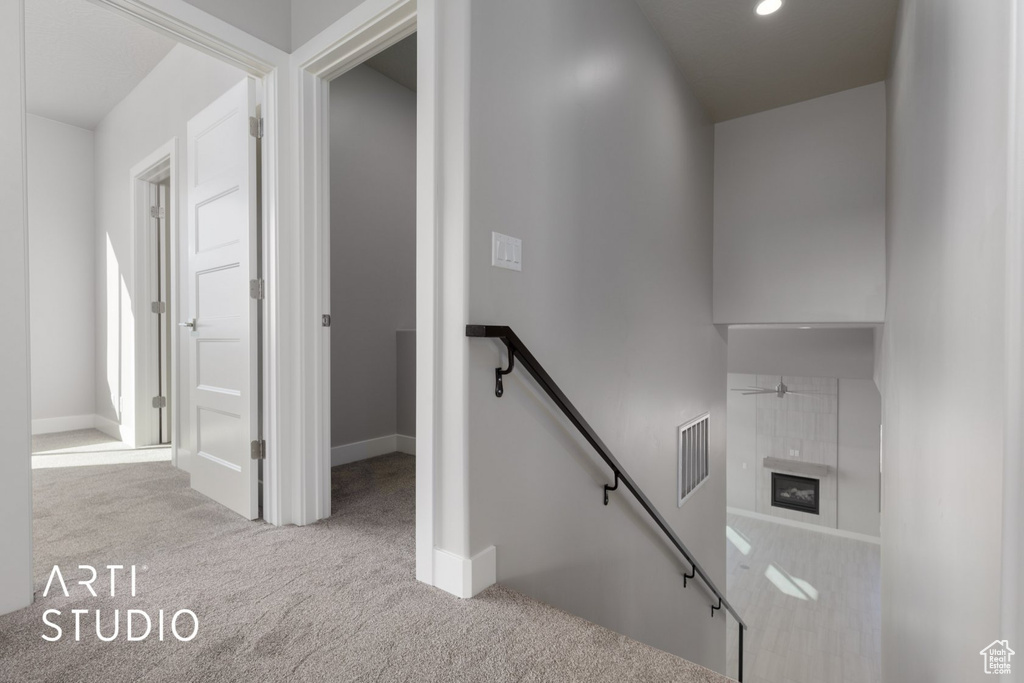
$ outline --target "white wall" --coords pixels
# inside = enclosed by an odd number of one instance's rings
[[[469,322],[512,325],[723,589],[725,585],[725,342],[711,320],[713,128],[638,6],[628,0],[505,1],[487,0],[472,5],[469,179]],[[725,665],[725,618],[708,618],[709,596],[701,589],[684,589],[679,572],[685,568],[621,488],[602,506],[602,486],[613,481],[608,469],[519,369],[506,379],[503,399],[494,397],[494,369],[505,354],[495,342],[470,340],[468,408],[470,547],[473,554],[496,545],[499,582],[625,634],[716,669]],[[676,427],[708,410],[711,414],[711,476],[681,510],[676,507]],[[490,266],[491,230],[524,239],[522,273]]]
[[[1010,94],[1014,44],[1021,44],[1014,23],[1015,3],[966,3],[955,0],[905,0],[901,5],[889,85],[889,207],[887,219],[888,299],[880,368],[884,428],[882,562],[882,616],[883,680],[986,681],[978,652],[995,638],[1009,637],[1000,614],[1021,609],[1001,586],[1004,545],[1004,463],[1020,461],[1020,451],[1004,453],[1005,422],[1020,417],[1007,415],[1006,319],[1007,205]],[[1021,653],[1019,635],[1010,645]]]
[[[416,93],[368,67],[360,66],[331,82],[331,335],[332,447],[397,434],[397,330],[415,327],[416,169]]]
[[[130,440],[134,435],[135,368],[134,329],[138,315],[149,316],[149,302],[133,302],[131,294],[134,281],[130,175],[133,167],[170,140],[177,137],[178,211],[178,247],[182,255],[187,254],[187,197],[185,192],[187,163],[186,122],[245,76],[241,71],[186,46],[178,45],[102,120],[95,131],[96,233],[96,314],[98,319],[96,362],[96,411],[100,417],[120,424],[122,436]],[[171,322],[188,318],[187,302],[179,295],[171,303],[177,311]],[[187,386],[188,369],[187,354],[181,353],[178,371],[182,388]],[[183,435],[188,433],[188,411],[176,410]],[[179,282],[184,282],[187,263],[183,257],[179,264]],[[188,469],[188,454],[179,449],[179,465]],[[186,331],[177,328],[183,349]]]
[[[292,2],[287,0],[213,0],[184,0],[190,4],[220,19],[265,42],[286,52],[292,52]],[[295,42],[294,47],[302,44]],[[354,5],[359,3],[350,2]]]
[[[714,321],[720,323],[881,322],[885,308],[885,88],[881,82],[717,124],[715,128],[715,166]]]
[[[28,239],[25,165],[19,161],[25,159],[26,137],[24,108],[23,1],[0,2],[0,92],[5,93],[0,99],[0,155],[0,165],[0,239],[4,246],[0,253],[0,316],[9,323],[0,343],[0,451],[0,515],[3,540],[0,555],[0,615],[30,605],[33,595],[32,562],[32,516],[30,450],[30,406],[29,365],[26,361],[30,356],[28,273]]]
[[[93,132],[37,116],[28,115],[28,201],[29,223],[32,412],[34,433],[92,427],[95,408],[95,353],[96,331],[95,300],[94,158]]]
[[[880,494],[879,469],[880,450],[881,398],[872,378],[874,367],[874,330],[870,328],[836,329],[733,329],[729,331],[728,365],[729,379],[727,453],[728,499],[730,506],[755,511],[756,417],[753,398],[731,390],[756,385],[756,374],[838,378],[837,529],[878,537],[880,528],[879,498]]]

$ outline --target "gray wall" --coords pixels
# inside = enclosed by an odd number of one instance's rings
[[[826,328],[802,329],[753,329],[731,328],[729,333],[728,366],[730,373],[755,373],[862,379],[872,379],[874,370],[874,329],[868,328],[832,329]]]
[[[415,327],[415,314],[416,98],[413,92],[367,67],[358,67],[331,82],[331,338],[332,446],[338,446],[395,434],[397,421],[396,331]]]
[[[483,1],[473,2],[470,99],[469,322],[512,325],[724,590],[726,342],[711,321],[713,128],[647,20],[631,0]],[[496,343],[471,341],[468,411],[470,543],[473,554],[495,544],[499,582],[630,636],[721,671],[725,663],[725,618],[708,619],[709,598],[703,590],[684,589],[679,574],[684,568],[621,489],[602,506],[602,486],[613,481],[607,468],[518,370],[506,380],[504,399],[494,397],[494,368],[502,356]],[[676,507],[676,427],[709,410],[711,414],[711,475],[681,510]],[[524,239],[522,273],[490,267],[491,230]]]
[[[30,450],[30,411],[29,346],[28,238],[25,165],[16,160],[24,158],[26,147],[24,107],[23,1],[0,2],[0,92],[5,93],[0,102],[0,158],[7,162],[0,164],[0,239],[5,247],[0,252],[0,314],[9,325],[0,344],[0,461],[0,513],[3,551],[0,555],[0,615],[29,605],[33,598],[32,567],[32,516]]]
[[[885,302],[885,89],[881,82],[717,124],[715,128],[715,176],[714,319],[718,323],[882,322]]]
[[[416,332],[411,330],[402,330],[397,332],[397,367],[396,388],[397,394],[396,433],[400,435],[416,437]]]
[[[839,476],[838,509],[838,525],[840,529],[875,536],[880,535],[880,454],[881,396],[873,381],[840,378],[839,383],[838,468]]]
[[[1003,536],[1004,511],[1003,473],[1008,457],[1019,464],[1021,452],[1003,453],[1007,422],[1021,417],[1006,415],[1006,267],[1011,262],[1019,274],[1020,262],[1007,259],[1007,157],[1010,144],[1008,112],[1014,44],[1021,38],[1014,25],[1017,2],[967,3],[956,0],[905,0],[901,6],[889,87],[889,207],[887,220],[888,298],[880,368],[884,426],[882,562],[882,619],[883,679],[887,681],[985,681],[979,651],[995,638],[1012,638],[1007,617],[1001,624],[1001,612],[1019,610],[1021,602],[1001,590],[1003,551],[1011,547]],[[1010,644],[1020,653],[1020,632]]]
[[[757,476],[756,401],[738,391],[733,390],[757,385],[757,373],[735,373],[729,372],[728,377],[727,413],[727,461],[726,466],[727,488],[727,504],[731,507],[752,511],[757,511],[756,498]],[[730,357],[732,352],[730,343]]]
[[[731,389],[755,385],[756,374],[838,378],[838,501],[837,520],[839,529],[875,536],[880,534],[879,481],[881,398],[872,378],[874,363],[874,332],[872,328],[850,329],[733,329],[729,331],[728,358],[729,380],[727,453],[728,505],[755,511],[756,418],[753,398]]]
[[[328,26],[342,17],[360,4],[363,0],[291,0],[291,17],[290,28],[291,47],[293,51],[303,45]]]
[[[292,16],[296,11],[292,4],[299,4],[298,0],[294,2],[286,0],[184,0],[190,4],[286,52],[291,52],[293,48],[292,37]],[[356,0],[349,0],[349,6],[357,4]],[[326,0],[318,0],[322,5]],[[309,34],[310,38],[318,31]]]

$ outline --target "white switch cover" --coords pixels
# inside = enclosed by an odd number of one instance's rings
[[[522,240],[492,231],[492,266],[518,271],[522,271]]]

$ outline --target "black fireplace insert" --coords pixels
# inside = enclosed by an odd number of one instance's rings
[[[771,506],[779,507],[819,515],[819,480],[815,479],[777,472],[772,472],[772,493]]]

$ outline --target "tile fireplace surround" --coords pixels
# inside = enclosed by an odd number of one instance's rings
[[[790,394],[781,399],[772,394],[756,396],[756,511],[766,515],[833,528],[837,528],[838,379],[785,376],[783,381],[792,392],[807,391],[814,396],[797,396]],[[819,479],[819,514],[781,508],[772,505],[772,471]],[[757,387],[773,388],[779,381],[779,376],[757,375]]]

